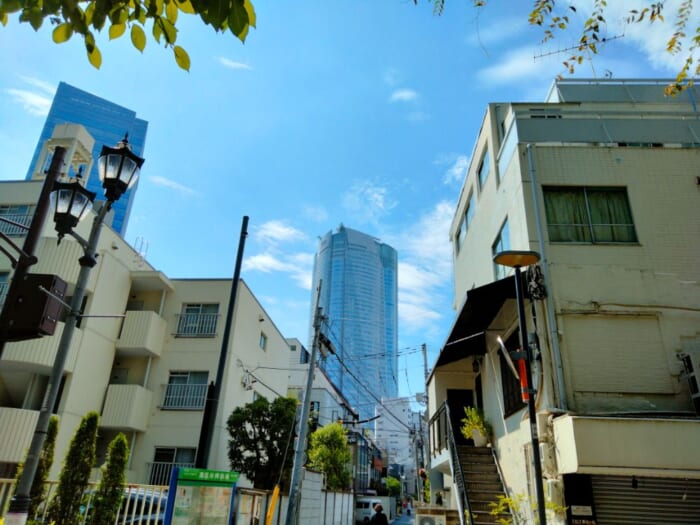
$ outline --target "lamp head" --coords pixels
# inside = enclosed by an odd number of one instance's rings
[[[534,251],[524,251],[511,250],[507,251],[503,251],[495,254],[492,260],[497,264],[514,268],[520,268],[536,264],[540,259],[539,253]]]
[[[51,205],[54,210],[54,216],[55,228],[58,234],[58,241],[59,243],[66,234],[70,234],[75,226],[89,213],[96,194],[86,189],[76,180],[68,183],[58,182],[54,183],[53,190],[51,194]]]
[[[133,186],[138,178],[140,172],[140,168],[145,160],[132,152],[128,142],[128,132],[123,139],[114,148],[103,145],[100,156],[98,160],[98,170],[107,200],[112,203],[119,199],[123,193]]]

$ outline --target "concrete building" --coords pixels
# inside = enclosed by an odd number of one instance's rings
[[[31,179],[36,172],[42,173],[49,165],[51,158],[41,155],[43,144],[51,138],[56,126],[67,124],[81,124],[95,140],[91,148],[92,158],[97,159],[102,145],[114,146],[128,134],[128,140],[133,152],[142,158],[144,153],[148,122],[136,116],[136,112],[60,81],[26,175],[27,180]],[[121,235],[125,234],[137,187],[135,185],[113,205],[114,214],[111,219],[111,227]],[[104,200],[96,163],[93,167],[85,166],[83,176],[87,181],[86,188],[98,194],[98,200]]]
[[[696,523],[700,512],[700,430],[698,381],[700,348],[700,212],[700,114],[696,105],[700,91],[694,87],[674,98],[663,97],[664,80],[565,80],[555,82],[544,103],[493,103],[488,106],[459,197],[450,233],[453,249],[455,321],[428,379],[432,491],[443,490],[450,509],[470,509],[476,524],[488,520],[488,501],[498,493],[535,500],[535,483],[543,483],[546,500],[567,510],[551,516],[547,522],[577,524],[650,523]],[[536,357],[533,365],[537,420],[530,422],[519,384],[496,340],[500,336],[509,352],[519,349],[513,270],[493,264],[493,254],[506,250],[539,251],[541,261],[527,270],[525,311],[529,343]],[[492,427],[491,446],[478,450],[458,432],[465,405],[481,408]],[[540,440],[543,479],[534,479],[530,430],[534,424]],[[463,452],[461,464],[451,459],[455,445]],[[476,476],[474,462],[484,462]]]
[[[368,235],[341,225],[335,233],[329,232],[321,238],[315,260],[312,284],[312,313],[319,305],[326,320],[321,330],[333,343],[336,353],[321,361],[321,366],[364,421],[374,416],[374,405],[381,397],[397,397],[398,340],[397,253],[393,248]],[[318,305],[316,289],[322,283]]]
[[[103,461],[108,443],[118,431],[126,434],[131,450],[127,476],[129,483],[167,483],[172,465],[193,466],[199,438],[207,385],[215,379],[228,307],[231,279],[171,279],[148,263],[110,227],[104,225],[98,248],[97,265],[91,270],[84,313],[72,341],[59,398],[53,411],[61,418],[51,479],[56,478],[69,442],[81,418],[90,410],[100,413],[98,456]],[[290,346],[242,279],[238,286],[229,347],[208,467],[228,470],[226,419],[233,409],[264,395],[270,400],[287,392],[288,372],[278,366],[289,359]],[[33,433],[63,327],[60,321],[54,336],[6,344],[0,360],[0,477],[12,477],[18,463],[23,460]],[[72,295],[79,269],[78,261],[83,249],[69,236],[58,245],[50,216],[37,249],[38,262],[31,272],[56,274],[68,283],[68,296]],[[43,181],[36,180],[0,182],[0,207],[31,207],[36,202]],[[2,222],[0,228],[20,245],[25,232]],[[0,260],[2,282],[10,281],[11,265],[4,256]],[[91,217],[78,225],[78,233],[86,238],[92,222]],[[78,142],[84,138],[84,129],[73,138]],[[74,151],[82,151],[84,144],[75,144]],[[258,380],[250,381],[253,372]]]

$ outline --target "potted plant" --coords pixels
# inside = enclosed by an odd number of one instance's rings
[[[491,432],[491,427],[484,417],[483,413],[475,407],[464,407],[465,417],[461,420],[462,424],[460,430],[463,436],[467,439],[472,439],[476,447],[485,446],[488,442]]]

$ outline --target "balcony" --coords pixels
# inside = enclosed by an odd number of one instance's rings
[[[16,463],[24,461],[28,449],[30,445],[35,428],[39,415],[38,411],[4,407],[0,407],[0,463]]]
[[[139,356],[144,355],[156,357],[160,356],[162,351],[166,332],[166,321],[160,317],[157,313],[150,311],[127,311],[119,338],[116,343],[116,348],[119,353]]]
[[[149,390],[139,385],[132,385],[110,384],[108,388],[100,423],[100,427],[124,431],[145,432],[147,428],[153,393]]]
[[[33,215],[33,211],[30,213],[1,213],[2,218],[13,222],[12,223],[0,221],[0,231],[9,237],[15,237],[26,236],[27,230],[30,226]]]
[[[157,462],[148,463],[149,470],[147,483],[151,485],[169,485],[173,467],[186,468],[190,468],[194,467],[194,463],[190,462],[182,463]]]
[[[2,366],[8,369],[20,369],[46,375],[50,375],[64,327],[64,323],[57,323],[54,335],[18,342],[8,343],[1,358]],[[75,330],[64,369],[68,374],[73,372],[82,339],[82,330]]]
[[[652,476],[667,475],[695,477],[700,469],[700,456],[697,452],[697,445],[700,441],[700,421],[696,418],[593,417],[573,416],[566,415],[553,420],[555,452],[560,474],[575,473],[621,475],[648,473]],[[648,454],[651,449],[655,454]]]
[[[200,410],[204,408],[205,400],[208,386],[206,383],[202,384],[171,384],[165,385],[165,393],[162,404],[160,408],[164,410]]]
[[[219,317],[219,313],[187,313],[176,315],[177,321],[177,329],[174,335],[177,337],[189,337],[193,338],[204,337],[215,337],[216,333],[217,322]]]

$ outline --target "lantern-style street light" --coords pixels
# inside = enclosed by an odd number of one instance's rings
[[[542,471],[537,428],[535,400],[535,390],[533,389],[531,368],[532,352],[528,343],[526,318],[524,312],[524,298],[522,287],[521,268],[536,264],[540,259],[540,255],[533,251],[503,251],[494,255],[493,261],[497,264],[513,268],[514,272],[515,285],[518,314],[521,353],[524,353],[527,396],[527,402],[529,410],[529,421],[531,433],[531,438],[538,513],[540,525],[546,525],[546,512],[543,486]]]
[[[79,182],[55,183],[54,218],[59,243],[65,235],[69,235],[77,240],[83,249],[84,254],[79,260],[80,270],[60,341],[58,347],[46,393],[22,473],[17,486],[16,494],[12,499],[5,521],[6,525],[26,525],[30,500],[30,493],[48,427],[52,409],[56,402],[75,327],[81,315],[80,311],[84,297],[90,270],[96,263],[96,251],[102,224],[113,203],[120,198],[123,193],[135,183],[144,160],[131,152],[126,135],[116,148],[103,146],[98,162],[98,169],[105,195],[106,201],[94,218],[90,234],[87,241],[72,230],[86,214],[95,194],[84,189]]]

